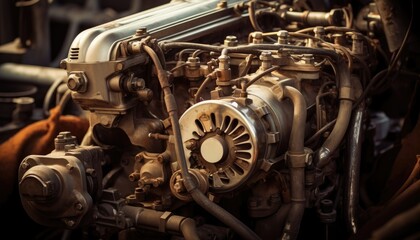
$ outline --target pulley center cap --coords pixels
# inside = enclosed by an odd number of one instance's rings
[[[227,148],[226,143],[222,137],[217,136],[206,139],[201,145],[200,150],[202,156],[205,160],[206,161],[210,163],[216,163],[222,160],[225,156],[227,151],[226,150]]]

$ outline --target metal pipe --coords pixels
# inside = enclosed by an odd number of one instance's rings
[[[304,12],[288,11],[284,12],[282,16],[287,22],[299,22],[311,26],[327,26],[334,25],[338,26],[342,25],[344,14],[343,9],[333,9],[328,12],[305,11]]]
[[[187,190],[191,195],[195,202],[228,226],[230,227],[244,239],[256,240],[261,238],[251,230],[242,222],[224,209],[208,199],[199,189],[193,178],[188,171],[188,168],[184,151],[180,128],[178,120],[177,105],[174,97],[171,91],[167,73],[162,66],[156,53],[153,49],[146,45],[142,47],[151,58],[156,67],[159,81],[164,95],[164,99],[170,119],[173,132],[176,156],[177,162],[181,170],[182,176],[184,180],[184,184]]]
[[[200,97],[204,90],[207,86],[213,79],[213,78],[210,73],[205,79],[198,89],[196,93],[195,94],[194,98],[194,102],[197,103],[200,101]]]
[[[306,120],[307,113],[307,109],[306,102],[304,97],[296,88],[289,86],[284,86],[284,96],[288,98],[292,101],[294,108],[293,121],[290,138],[288,153],[304,153],[304,140],[303,142],[304,137]]]
[[[210,51],[221,52],[224,50],[228,51],[230,53],[241,53],[254,54],[259,55],[262,51],[267,50],[280,51],[285,53],[294,54],[312,54],[326,57],[332,60],[336,61],[340,61],[340,55],[333,51],[334,50],[313,48],[302,46],[298,46],[286,44],[257,44],[247,45],[232,47],[220,46],[204,44],[187,42],[174,42],[161,41],[159,44],[163,51],[168,51],[172,49],[182,48],[199,49]]]
[[[250,21],[253,28],[257,31],[263,31],[258,22],[256,18],[256,1],[251,1],[250,0],[248,9],[249,17]]]
[[[134,221],[135,226],[139,228],[144,228],[148,229],[152,228],[161,232],[166,232],[170,231],[175,232],[182,233],[184,238],[187,240],[200,240],[196,227],[196,223],[193,219],[177,215],[173,215],[169,212],[163,212],[144,208],[140,207],[128,206],[124,206],[122,209],[125,215]]]
[[[365,115],[365,104],[361,103],[356,110],[352,117],[348,135],[348,142],[346,164],[345,180],[344,187],[344,211],[347,228],[351,234],[356,234],[358,230],[359,226],[358,212],[359,202],[359,184],[361,156],[363,135],[363,123]]]
[[[349,124],[352,111],[353,101],[353,91],[352,84],[350,78],[350,73],[348,68],[344,61],[339,61],[337,64],[337,73],[339,84],[340,93],[339,91],[340,103],[339,110],[336,122],[334,127],[332,131],[329,136],[318,151],[316,157],[317,164],[316,168],[323,168],[329,163],[331,156],[337,149],[341,142],[347,130]]]
[[[66,70],[57,68],[38,66],[24,64],[12,63],[5,63],[0,65],[0,82],[12,83],[17,85],[22,84],[34,85],[38,89],[37,93],[34,98],[37,107],[41,107],[47,109],[45,105],[50,103],[51,97],[55,93],[51,91],[56,89],[55,88],[51,88],[53,84],[58,85],[63,82],[67,79],[67,74]],[[48,114],[44,115],[48,117]]]
[[[307,110],[306,102],[302,94],[296,89],[289,86],[284,86],[283,96],[289,98],[292,102],[294,107],[293,120],[288,150],[286,154],[288,158],[288,162],[290,170],[291,196],[291,207],[286,221],[281,239],[287,240],[296,239],[298,234],[305,207],[305,175],[306,157],[307,155],[304,148],[304,138]]]
[[[52,84],[57,81],[61,81],[67,79],[67,74],[66,70],[57,68],[38,66],[24,64],[12,63],[5,63],[0,65],[0,81],[6,80],[9,81],[23,83],[29,83],[46,86],[48,87]]]

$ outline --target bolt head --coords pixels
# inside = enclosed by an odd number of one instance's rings
[[[260,56],[260,60],[264,61],[268,61],[272,60],[272,56],[271,52],[265,51],[261,53]]]
[[[85,77],[83,73],[81,72],[77,72],[79,73],[71,73],[68,77],[67,82],[67,86],[70,90],[80,92],[85,92],[87,89],[87,82]]]
[[[277,32],[277,36],[281,38],[286,38],[290,35],[289,34],[287,30],[281,30]]]
[[[254,38],[261,39],[263,37],[263,33],[258,31],[254,32],[250,35]]]
[[[146,33],[147,33],[147,28],[145,27],[140,27],[140,28],[136,30],[136,34],[134,35],[139,36],[140,36]]]
[[[314,28],[313,32],[315,33],[319,33],[320,34],[325,33],[325,31],[324,27],[320,26],[318,26]]]
[[[81,84],[80,76],[79,78],[77,75],[73,74],[69,76],[67,83],[68,88],[71,90],[76,91],[80,88]]]

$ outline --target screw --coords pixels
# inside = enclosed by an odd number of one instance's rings
[[[188,59],[186,63],[189,69],[192,70],[198,70],[200,67],[200,58],[198,57],[188,57]]]
[[[263,70],[268,69],[272,67],[272,56],[271,52],[267,51],[265,51],[261,53],[259,58],[260,58],[261,62],[262,60],[261,66]]]
[[[147,33],[147,28],[145,27],[139,27],[141,28],[137,29],[135,34],[136,36],[140,36],[146,33]]]
[[[227,46],[236,46],[238,45],[238,41],[236,36],[230,35],[226,36],[226,37],[224,41],[224,45]]]
[[[253,41],[252,43],[257,44],[262,43],[263,41],[263,33],[258,31],[254,32],[251,33],[251,34]]]
[[[67,151],[73,149],[77,148],[76,147],[76,145],[74,144],[67,144],[64,146],[64,150]]]
[[[145,80],[141,78],[133,77],[127,80],[127,90],[131,92],[134,92],[145,88]]]
[[[218,57],[219,63],[219,69],[224,70],[228,70],[230,66],[229,63],[230,65],[230,57],[227,55],[222,55]]]
[[[67,83],[68,88],[73,91],[83,92],[86,91],[86,81],[84,77],[79,73],[73,73],[68,76]]]
[[[288,40],[289,34],[287,30],[281,30],[277,32],[278,39],[278,43],[281,44],[287,44],[288,42]]]
[[[260,60],[264,61],[268,61],[272,60],[272,57],[271,52],[267,51],[265,51],[261,53],[260,56]]]
[[[227,1],[223,0],[221,0],[218,4],[217,2],[217,7],[220,8],[226,8],[227,6]]]
[[[116,71],[120,71],[123,70],[124,66],[124,63],[117,63],[115,67],[116,69]]]
[[[192,139],[189,140],[185,142],[185,147],[189,150],[193,150],[197,148],[197,144],[196,140]]]
[[[67,86],[68,86],[70,90],[77,90],[80,86],[80,78],[76,76],[72,76],[68,78]]]

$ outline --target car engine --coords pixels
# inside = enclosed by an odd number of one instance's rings
[[[418,47],[415,34],[414,1],[396,2],[388,0],[350,2],[340,1],[312,1],[174,0],[149,9],[130,14],[87,28],[76,34],[56,69],[60,71],[61,79],[52,85],[57,96],[57,103],[64,113],[88,120],[88,128],[80,140],[68,129],[54,135],[53,150],[45,154],[31,153],[20,159],[17,175],[18,194],[24,214],[50,233],[49,239],[141,239],[330,239],[380,239],[384,236],[419,236],[417,219],[395,214],[380,220],[366,213],[369,207],[406,205],[404,210],[419,213],[418,168],[419,141],[413,143],[417,153],[409,155],[411,177],[402,177],[403,187],[385,202],[366,198],[374,184],[369,179],[377,165],[387,166],[389,175],[401,146],[401,140],[414,129],[418,113],[419,94]],[[398,216],[406,220],[402,226],[391,222]],[[379,160],[392,151],[394,161]],[[401,195],[414,196],[403,201]],[[408,181],[416,188],[409,191]]]

